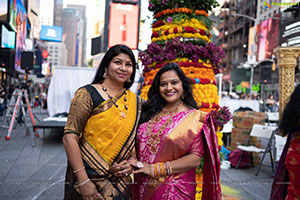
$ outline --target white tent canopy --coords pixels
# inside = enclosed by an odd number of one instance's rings
[[[87,84],[91,83],[94,78],[97,68],[77,67],[70,67],[54,66],[53,69],[53,75],[49,87],[47,96],[48,110],[49,116],[53,116],[53,115],[58,113],[69,112],[70,104],[76,90],[81,87]],[[130,89],[134,92],[136,92],[137,85],[138,79],[139,81],[140,74],[137,69],[134,82]]]
[[[54,72],[49,86],[47,98],[49,116],[53,116],[54,114],[66,112],[68,113],[72,97],[73,97],[76,90],[81,87],[87,84],[91,83],[95,75],[97,68],[77,67],[66,67],[56,66],[52,68]]]

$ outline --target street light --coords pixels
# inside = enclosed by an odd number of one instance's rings
[[[253,21],[254,21],[254,42],[253,46],[250,47],[250,49],[253,55],[252,54],[251,60],[249,55],[248,54],[247,61],[251,68],[250,85],[250,98],[252,98],[252,93],[253,93],[252,89],[253,83],[254,67],[256,60],[256,49],[257,51],[256,44],[256,30],[258,19],[252,17],[247,15],[236,13],[231,15],[236,16],[244,17]],[[254,61],[252,64],[251,61],[254,60]]]

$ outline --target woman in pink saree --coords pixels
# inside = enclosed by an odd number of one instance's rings
[[[195,199],[196,189],[196,184],[195,177],[196,169],[200,164],[202,156],[204,156],[203,182],[203,199],[221,199],[220,178],[220,162],[218,154],[218,147],[214,124],[213,123],[210,114],[198,110],[197,104],[193,97],[189,79],[185,75],[176,63],[169,63],[162,67],[158,72],[148,93],[148,101],[143,104],[140,124],[137,134],[137,145],[138,161],[131,161],[131,164],[137,169],[134,171],[135,177],[135,184],[133,194],[133,199],[143,200],[146,199],[160,200],[167,199]]]

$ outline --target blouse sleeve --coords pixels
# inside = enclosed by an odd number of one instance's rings
[[[200,134],[201,135],[197,136],[192,145],[190,149],[190,154],[194,154],[200,157],[202,157],[204,153],[203,141],[202,140],[202,135]]]
[[[74,133],[81,137],[84,129],[93,109],[93,104],[90,93],[85,88],[81,88],[76,91],[76,92],[71,102],[70,109],[67,120],[66,125],[64,129],[64,134],[70,133]]]

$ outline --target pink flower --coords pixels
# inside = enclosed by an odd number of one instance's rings
[[[172,17],[169,16],[167,20],[168,23],[171,23],[172,21]]]

